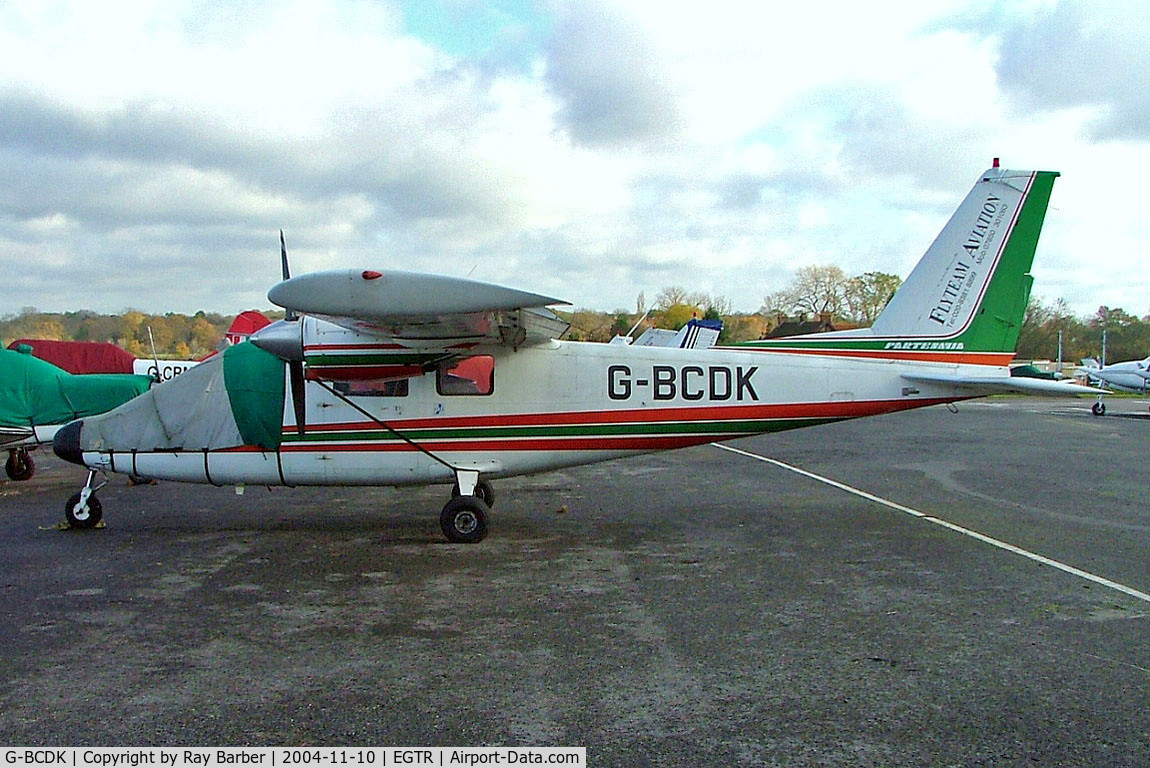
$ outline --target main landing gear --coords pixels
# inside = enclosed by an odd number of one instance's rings
[[[9,457],[5,464],[5,471],[9,479],[13,481],[24,481],[29,479],[35,474],[35,463],[33,458],[26,448],[15,448],[9,450]]]
[[[478,472],[467,470],[456,470],[456,483],[452,490],[452,497],[442,510],[440,517],[441,528],[448,541],[454,543],[478,543],[486,537],[488,525],[487,520],[489,511],[493,507],[495,498],[494,490],[488,481],[479,479]]]

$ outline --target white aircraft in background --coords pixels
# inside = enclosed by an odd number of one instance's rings
[[[1150,383],[1150,357],[1144,359],[1121,362],[1103,366],[1095,359],[1082,360],[1083,364],[1078,370],[1079,373],[1085,374],[1088,380],[1102,383],[1111,388],[1123,391],[1145,394]],[[1106,408],[1100,393],[1097,401],[1092,407],[1092,412],[1096,415],[1105,415]]]
[[[1056,173],[1000,170],[995,162],[974,187],[871,328],[699,349],[561,341],[567,324],[545,307],[565,301],[460,278],[376,269],[333,270],[290,278],[281,237],[284,280],[269,291],[269,300],[287,309],[286,319],[107,414],[71,422],[57,433],[53,447],[60,457],[90,469],[87,482],[64,506],[70,525],[91,528],[103,515],[96,494],[106,471],[217,485],[454,485],[453,497],[439,514],[448,541],[476,543],[485,537],[494,496],[490,480],[765,433],[958,401],[997,392],[1098,393],[1087,387],[1008,375],[1032,282],[1029,272]]]
[[[641,347],[672,347],[684,349],[708,349],[715,345],[722,331],[723,325],[722,320],[712,320],[692,318],[679,330],[649,328],[635,340],[630,334],[625,336],[617,335],[608,343],[630,345]]]

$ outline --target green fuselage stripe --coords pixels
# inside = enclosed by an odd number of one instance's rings
[[[709,421],[678,423],[644,423],[585,425],[559,425],[461,428],[397,429],[407,438],[414,441],[461,439],[478,440],[532,438],[649,436],[665,436],[707,434],[756,434],[838,421],[841,417],[812,417],[808,418],[767,419],[743,421]],[[389,431],[372,429],[323,432],[318,429],[310,429],[303,437],[293,434],[284,434],[284,442],[376,442],[397,440],[395,435]]]

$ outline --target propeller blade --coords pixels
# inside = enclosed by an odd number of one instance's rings
[[[306,428],[305,423],[306,419],[305,382],[303,363],[299,361],[288,361],[291,393],[296,421],[296,427],[298,434],[303,435]]]
[[[286,251],[286,244],[283,229],[280,230],[281,250],[282,279],[286,281],[286,280],[290,279],[290,273],[287,254]]]
[[[286,244],[283,229],[280,230],[281,250],[281,258],[282,278],[285,282],[290,279],[290,272],[286,248]],[[285,311],[285,319],[290,321],[296,319],[296,313],[290,308]]]

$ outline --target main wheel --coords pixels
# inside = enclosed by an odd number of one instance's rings
[[[79,491],[68,500],[65,509],[65,516],[70,527],[77,528],[94,528],[102,518],[102,506],[98,498],[93,494],[89,496],[85,505],[77,510],[81,495]]]
[[[1091,409],[1093,414],[1097,416],[1105,415],[1106,411],[1106,407],[1104,403],[1100,402],[1096,402]]]
[[[478,497],[486,504],[489,509],[493,509],[496,496],[492,484],[486,480],[479,480],[475,487],[474,496]],[[460,496],[460,490],[458,484],[454,484],[452,490],[451,494],[454,499]]]
[[[455,543],[479,543],[487,534],[487,517],[488,507],[481,499],[474,496],[456,496],[446,504],[440,516],[441,527],[448,541]]]
[[[10,455],[5,464],[5,470],[8,477],[14,481],[24,481],[29,479],[35,474],[35,463],[33,458],[26,450],[20,449],[10,451]]]

